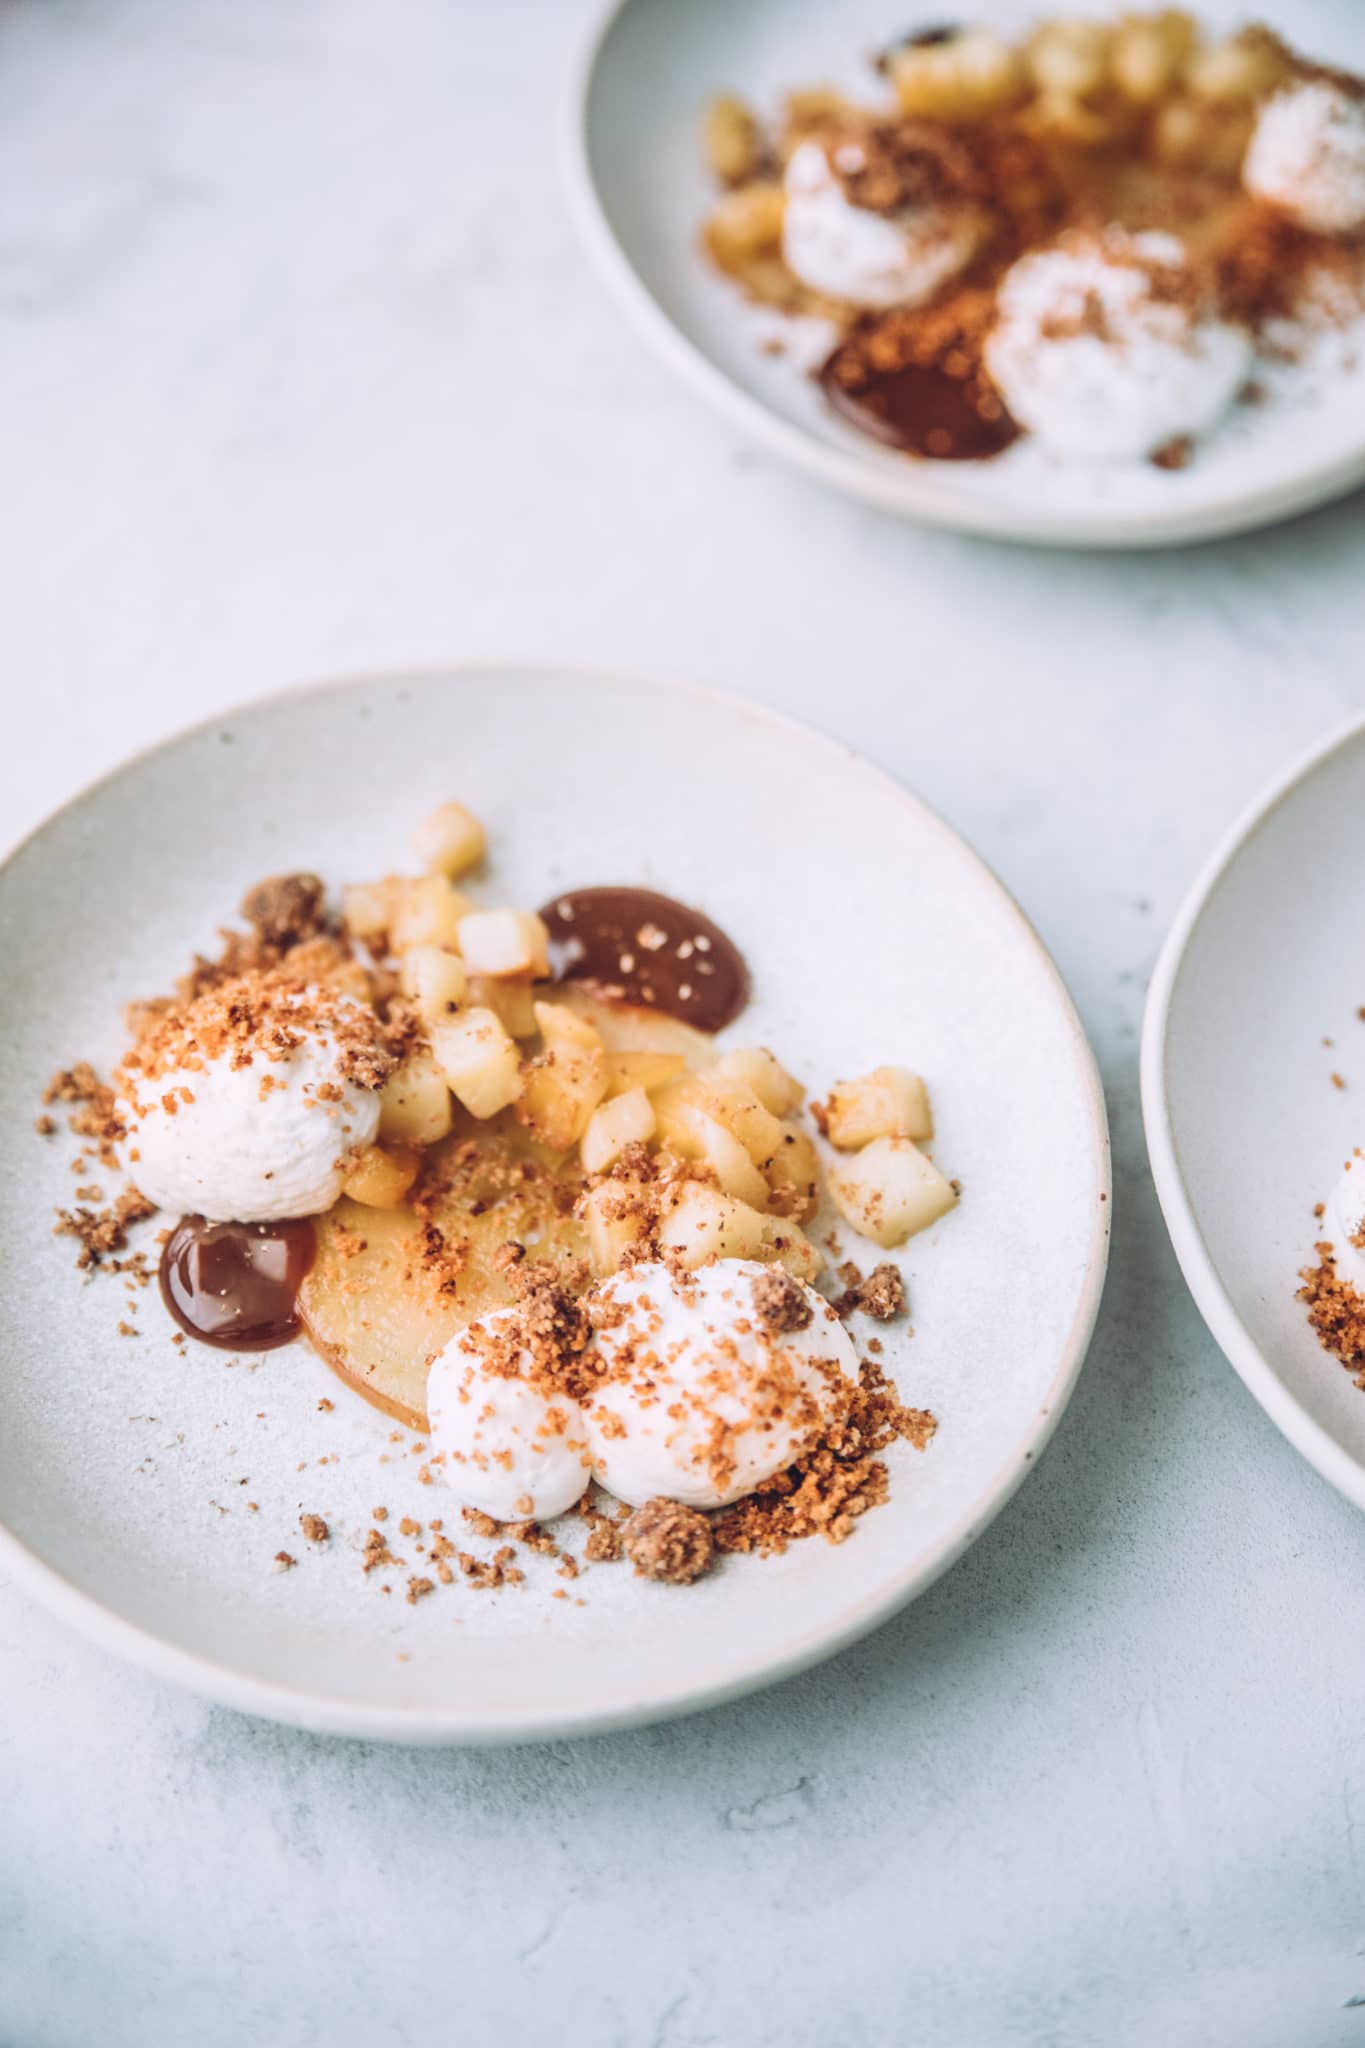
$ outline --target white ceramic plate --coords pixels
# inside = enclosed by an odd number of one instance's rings
[[[1318,1343],[1294,1294],[1319,1232],[1312,1211],[1330,1192],[1354,1146],[1365,1141],[1365,961],[1357,937],[1365,928],[1365,874],[1359,821],[1365,814],[1365,726],[1357,725],[1294,768],[1235,825],[1192,891],[1160,956],[1148,1000],[1142,1052],[1142,1095],[1147,1139],[1157,1191],[1183,1272],[1210,1330],[1257,1400],[1295,1446],[1337,1489],[1365,1508],[1365,1393]]]
[[[919,462],[878,446],[836,417],[792,358],[765,355],[759,343],[784,324],[749,308],[698,254],[698,229],[714,195],[699,156],[699,112],[716,89],[733,89],[768,108],[793,84],[833,82],[867,98],[872,79],[865,58],[911,27],[918,10],[887,0],[659,0],[614,0],[590,47],[572,99],[567,178],[589,251],[640,330],[680,375],[762,443],[838,489],[915,519],[1004,538],[1083,547],[1162,546],[1254,528],[1324,502],[1365,480],[1365,359],[1324,386],[1302,382],[1297,393],[1245,412],[1206,444],[1187,471],[1166,473],[1144,464],[1086,466],[1054,461],[1026,439],[994,461],[974,465]],[[1267,9],[1304,48],[1343,63],[1365,63],[1365,19],[1358,10],[1306,4]],[[1033,0],[1000,0],[982,12],[1008,28],[1038,16]],[[1224,0],[1207,0],[1205,19],[1231,24],[1242,12]],[[918,18],[937,18],[927,0]]]
[[[1094,1064],[1070,1002],[1034,932],[977,858],[923,805],[848,751],[766,712],[701,691],[590,672],[485,665],[420,676],[355,681],[274,699],[194,731],[137,760],[57,815],[0,870],[0,916],[12,1003],[0,1044],[0,1102],[18,1154],[0,1192],[0,1238],[8,1268],[0,1311],[0,1558],[43,1600],[110,1647],[231,1704],[317,1729],[423,1741],[508,1741],[640,1722],[729,1697],[807,1665],[870,1628],[931,1582],[990,1522],[1048,1438],[1078,1373],[1099,1299],[1107,1245],[1108,1139]],[[812,1082],[903,1057],[931,1077],[939,1122],[938,1159],[965,1184],[961,1210],[907,1249],[915,1338],[884,1333],[904,1394],[942,1419],[931,1450],[893,1454],[893,1497],[840,1548],[807,1541],[777,1561],[733,1560],[686,1594],[636,1581],[625,1567],[591,1569],[570,1591],[537,1559],[526,1587],[491,1596],[457,1584],[411,1608],[359,1571],[370,1508],[459,1519],[453,1494],[418,1483],[419,1459],[302,1344],[234,1364],[199,1346],[178,1354],[157,1300],[143,1300],[138,1338],[118,1337],[118,1281],[76,1282],[70,1242],[50,1235],[52,1205],[70,1197],[69,1146],[30,1135],[40,1089],[56,1062],[117,1055],[124,999],[165,987],[261,874],[307,865],[340,882],[402,866],[415,820],[458,791],[492,827],[491,901],[535,902],[568,885],[635,880],[705,906],[746,952],[757,990],[739,1042],[770,1041]],[[300,1511],[323,1514],[335,1533],[325,1554],[298,1538]],[[296,1571],[270,1572],[281,1546],[301,1558]]]

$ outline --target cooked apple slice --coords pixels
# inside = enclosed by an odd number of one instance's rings
[[[582,1182],[577,1173],[558,1173],[553,1162],[507,1118],[501,1127],[479,1124],[477,1145],[469,1143],[470,1122],[429,1155],[422,1218],[410,1208],[378,1210],[344,1199],[317,1224],[317,1255],[300,1292],[300,1309],[308,1336],[334,1369],[367,1398],[414,1429],[426,1430],[425,1383],[431,1359],[467,1321],[511,1300],[504,1246],[522,1243],[530,1256],[572,1261],[588,1257],[588,1231],[572,1213],[572,1200]]]
[[[681,1055],[690,1069],[709,1068],[716,1063],[717,1054],[713,1039],[693,1027],[662,1012],[644,1006],[610,1003],[584,989],[567,982],[544,992],[543,1001],[567,1009],[594,1027],[608,1053],[660,1053]]]

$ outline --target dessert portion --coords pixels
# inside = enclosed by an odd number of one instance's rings
[[[791,273],[813,292],[872,309],[922,305],[966,269],[990,232],[982,178],[969,152],[955,149],[951,139],[905,125],[871,123],[861,134],[854,126],[824,140],[814,138],[797,144],[785,169],[782,254]]]
[[[923,1448],[934,1419],[899,1402],[870,1339],[861,1360],[846,1324],[906,1314],[904,1280],[888,1260],[867,1277],[835,1250],[831,1221],[890,1251],[950,1213],[959,1195],[928,1154],[935,1133],[925,1081],[906,1067],[879,1066],[805,1109],[806,1091],[770,1048],[719,1041],[750,997],[747,962],[712,919],[654,891],[605,886],[559,893],[538,912],[467,894],[487,851],[482,825],[463,805],[445,805],[416,835],[428,871],[347,887],[333,908],[318,876],[278,876],[247,894],[249,932],[226,931],[217,958],[198,957],[173,994],[130,1007],[129,1044],[109,1085],[84,1066],[56,1078],[48,1100],[76,1103],[71,1126],[132,1182],[109,1209],[61,1212],[58,1229],[81,1240],[81,1264],[150,1279],[146,1252],[120,1257],[134,1228],[157,1231],[159,1291],[179,1333],[225,1350],[270,1350],[303,1335],[349,1388],[431,1443],[420,1478],[447,1486],[481,1533],[529,1531],[574,1509],[602,1534],[597,1548],[671,1583],[690,1583],[720,1550],[768,1552],[816,1531],[841,1541],[887,1491],[882,1451],[899,1437]],[[463,1573],[480,1584],[512,1584],[521,1577],[502,1554]],[[365,1571],[395,1560],[382,1531],[370,1531]],[[435,1582],[454,1555],[436,1520]]]
[[[1263,107],[1251,137],[1243,168],[1243,183],[1249,193],[1275,207],[1307,231],[1326,236],[1350,235],[1365,226],[1365,100],[1357,81],[1310,80],[1277,92]]]
[[[1238,404],[1264,398],[1259,370],[1309,355],[1323,323],[1352,324],[1365,308],[1365,82],[1310,62],[1263,26],[1213,38],[1186,11],[1170,9],[1112,20],[1046,19],[1018,43],[980,27],[926,29],[883,52],[864,100],[821,87],[793,90],[771,125],[730,95],[712,102],[704,129],[707,163],[723,189],[703,228],[706,253],[751,300],[794,316],[818,316],[833,340],[815,374],[831,407],[876,439],[923,458],[985,459],[1026,435],[1066,459],[1182,467]]]
[[[1253,349],[1245,329],[1219,317],[1215,298],[1175,237],[1154,230],[1135,235],[1114,225],[1098,231],[1072,230],[1047,248],[1021,258],[1008,270],[999,289],[997,319],[985,342],[985,366],[1016,424],[1064,453],[1136,460],[1209,428],[1229,406],[1250,370]]]

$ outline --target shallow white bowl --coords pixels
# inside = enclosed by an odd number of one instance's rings
[[[0,908],[12,1005],[0,1043],[0,1101],[19,1156],[0,1189],[0,1238],[7,1270],[0,1306],[0,1560],[49,1605],[110,1647],[231,1704],[318,1729],[419,1741],[504,1741],[624,1725],[719,1701],[803,1667],[869,1629],[945,1570],[1008,1499],[1051,1433],[1081,1365],[1100,1294],[1107,1242],[1108,1140],[1094,1064],[1068,997],[1032,929],[978,859],[923,805],[846,749],[764,711],[701,691],[584,671],[482,665],[433,674],[356,681],[279,697],[200,728],[140,758],[57,815],[0,870]],[[750,959],[756,995],[735,1036],[774,1043],[812,1083],[902,1057],[929,1075],[939,1118],[938,1159],[965,1184],[961,1209],[906,1250],[915,1334],[884,1333],[905,1397],[938,1413],[942,1429],[927,1454],[893,1453],[893,1496],[841,1548],[808,1541],[777,1561],[733,1560],[685,1594],[636,1581],[625,1567],[592,1569],[570,1590],[536,1559],[527,1586],[494,1596],[457,1584],[412,1607],[360,1575],[360,1550],[372,1507],[460,1524],[454,1495],[417,1482],[419,1459],[302,1344],[239,1363],[194,1345],[182,1357],[156,1299],[143,1297],[136,1340],[115,1334],[123,1299],[116,1279],[77,1284],[70,1241],[51,1237],[52,1205],[71,1196],[70,1146],[30,1135],[39,1092],[55,1063],[117,1056],[123,1000],[165,987],[261,874],[308,865],[341,882],[402,866],[414,822],[456,792],[479,809],[493,834],[488,900],[536,903],[568,885],[635,880],[706,906]],[[325,1554],[298,1538],[299,1512],[322,1513],[335,1533]],[[296,1571],[270,1572],[281,1546],[300,1558]]]
[[[1365,1508],[1365,1395],[1317,1341],[1294,1294],[1321,1228],[1311,1212],[1328,1195],[1353,1148],[1365,1138],[1365,1025],[1357,1014],[1365,1000],[1365,871],[1359,822],[1365,814],[1365,725],[1357,724],[1290,771],[1234,826],[1197,882],[1163,948],[1149,993],[1142,1045],[1142,1108],[1156,1189],[1182,1270],[1210,1330],[1257,1400],[1294,1445],[1340,1491]]]
[[[1365,482],[1365,359],[1325,390],[1301,386],[1298,398],[1246,410],[1204,444],[1190,468],[1171,473],[1140,463],[1089,466],[1055,460],[1026,439],[997,459],[977,464],[920,462],[880,446],[835,416],[793,358],[765,355],[759,343],[785,323],[749,308],[698,252],[698,229],[715,194],[701,163],[699,116],[709,95],[724,87],[771,108],[793,84],[833,83],[868,97],[867,57],[913,25],[916,13],[887,0],[678,0],[611,0],[589,47],[571,96],[566,176],[580,229],[603,277],[647,340],[686,381],[756,439],[827,483],[859,498],[921,521],[1015,540],[1092,548],[1167,545],[1251,529],[1308,509]],[[1309,1],[1262,10],[1304,49],[1342,63],[1365,63],[1365,18]],[[998,0],[982,13],[1008,29],[1037,17],[1033,0]],[[1230,0],[1208,0],[1200,15],[1216,25],[1242,18]]]

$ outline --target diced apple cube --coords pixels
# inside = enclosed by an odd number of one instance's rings
[[[701,1108],[686,1106],[679,1112],[696,1139],[696,1156],[709,1166],[723,1192],[760,1211],[766,1209],[769,1190],[764,1178],[735,1134]]]
[[[660,1245],[678,1253],[687,1268],[699,1267],[712,1258],[755,1258],[763,1255],[768,1219],[747,1205],[711,1187],[697,1183],[684,1184],[674,1204],[658,1230]]]
[[[686,1073],[686,1061],[681,1054],[642,1052],[609,1052],[607,1058],[608,1094],[615,1097],[638,1087],[650,1092]]]
[[[495,977],[545,977],[548,973],[548,932],[542,920],[535,913],[506,909],[467,912],[459,924],[459,948],[471,973]]]
[[[830,1093],[826,1111],[828,1140],[839,1150],[857,1150],[881,1136],[905,1137],[922,1142],[932,1139],[933,1125],[925,1083],[919,1075],[899,1066],[882,1066],[855,1080],[837,1083]]]
[[[420,1017],[427,1023],[441,1020],[454,1013],[465,999],[469,982],[463,963],[457,955],[437,946],[420,945],[402,954],[399,972],[400,990],[415,1002]]]
[[[771,1260],[807,1284],[812,1284],[826,1264],[825,1256],[796,1224],[785,1218],[767,1217],[765,1221],[765,1248]]]
[[[378,939],[387,933],[395,910],[397,891],[401,878],[389,877],[376,882],[349,886],[343,891],[343,920],[348,930],[354,937],[366,941]]]
[[[500,978],[484,975],[470,975],[468,987],[468,1001],[494,1010],[511,1036],[518,1038],[535,1037],[538,1028],[534,1012],[533,984],[530,977],[512,977]]]
[[[472,1007],[431,1028],[432,1049],[438,1065],[452,1093],[474,1117],[482,1119],[490,1118],[519,1098],[523,1087],[518,1048],[496,1015],[488,1008]]]
[[[700,1141],[691,1112],[703,1107],[699,1076],[685,1072],[678,1079],[664,1083],[651,1094],[656,1116],[656,1130],[658,1143],[682,1160],[700,1157]]]
[[[780,1141],[761,1166],[770,1190],[769,1207],[784,1217],[799,1222],[809,1217],[817,1206],[819,1195],[819,1157],[812,1139],[801,1126],[792,1121],[780,1125]]]
[[[781,1142],[782,1125],[746,1084],[732,1077],[719,1076],[713,1073],[702,1078],[700,1098],[709,1113],[735,1135],[756,1165],[761,1165]]]
[[[592,1115],[606,1095],[606,1055],[592,1026],[553,1005],[536,1004],[536,1017],[546,1038],[546,1051],[526,1068],[518,1116],[551,1150],[567,1150],[582,1139]]]
[[[429,945],[458,950],[460,925],[469,908],[468,900],[440,874],[416,878],[399,878],[394,884],[394,903],[389,929],[390,946],[394,953],[401,954],[418,945]]]
[[[430,1145],[449,1134],[453,1120],[450,1090],[429,1048],[423,1047],[409,1055],[383,1085],[380,1096],[379,1134],[382,1140],[403,1144]]]
[[[828,1173],[830,1194],[843,1217],[856,1231],[890,1250],[938,1220],[955,1206],[958,1197],[951,1185],[911,1139],[887,1135],[874,1140],[858,1153],[840,1161]]]
[[[560,1004],[536,1000],[533,1004],[534,1020],[549,1049],[567,1052],[604,1053],[604,1043],[598,1031],[590,1021]]]
[[[718,1063],[717,1071],[747,1086],[767,1110],[780,1119],[791,1116],[803,1100],[804,1090],[766,1047],[732,1049],[724,1054]]]
[[[584,1169],[591,1174],[604,1172],[631,1144],[647,1142],[655,1127],[654,1109],[644,1089],[636,1088],[602,1103],[592,1112],[581,1141],[581,1156]]]
[[[420,1167],[419,1154],[407,1148],[374,1145],[363,1148],[345,1175],[343,1193],[365,1206],[388,1210],[398,1208],[417,1178]]]
[[[427,871],[452,879],[481,864],[486,852],[486,836],[482,824],[463,804],[453,801],[442,804],[423,821],[414,835],[414,847]]]
[[[591,1261],[598,1277],[606,1277],[616,1272],[625,1256],[645,1235],[646,1217],[642,1191],[632,1183],[608,1180],[593,1189],[583,1198],[581,1212],[587,1228]]]

